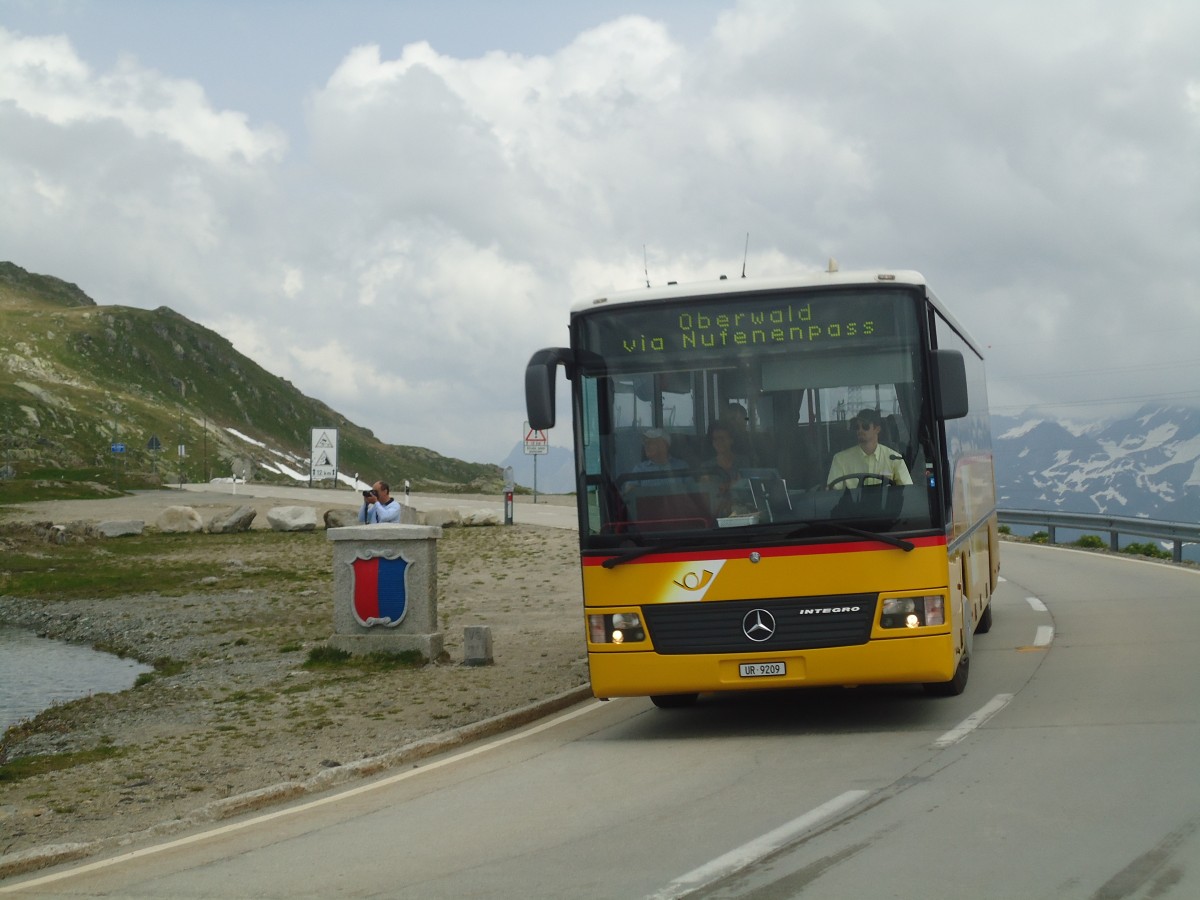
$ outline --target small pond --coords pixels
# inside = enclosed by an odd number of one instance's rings
[[[19,721],[31,718],[52,705],[98,693],[122,691],[132,686],[140,673],[152,671],[151,667],[131,659],[124,659],[83,646],[42,638],[28,630],[0,625],[0,732]]]

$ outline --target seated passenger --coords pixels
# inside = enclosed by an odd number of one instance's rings
[[[670,456],[670,435],[665,430],[657,428],[650,428],[643,432],[643,449],[645,458],[630,470],[635,473],[660,472],[687,468],[686,463],[677,458]]]
[[[618,481],[625,493],[640,489],[661,491],[682,489],[691,479],[687,463],[670,455],[671,436],[661,428],[648,428],[642,434],[644,458]]]
[[[744,406],[737,402],[731,400],[720,412],[719,423],[726,428],[731,436],[733,450],[737,454],[743,465],[754,465],[757,454],[749,429],[750,417]]]
[[[713,456],[705,462],[700,480],[711,487],[714,493],[713,504],[713,513],[718,516],[726,516],[730,514],[733,506],[731,494],[733,485],[741,476],[737,457],[734,450],[734,435],[730,427],[717,421],[709,429],[709,437],[713,450]]]
[[[879,412],[873,409],[864,409],[858,413],[854,421],[858,444],[834,455],[825,484],[831,488],[857,488],[860,479],[844,477],[855,474],[878,474],[887,482],[898,485],[911,485],[912,480],[902,456],[895,451],[879,442],[881,419]],[[875,483],[875,479],[863,479],[868,485]]]

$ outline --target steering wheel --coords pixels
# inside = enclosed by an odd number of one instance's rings
[[[881,484],[892,484],[894,479],[890,476],[879,473],[864,473],[850,473],[836,478],[827,485],[831,489],[844,482],[853,479],[859,479],[859,486],[865,486],[865,482],[869,479]]]

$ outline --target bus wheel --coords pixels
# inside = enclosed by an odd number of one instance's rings
[[[983,614],[978,621],[975,631],[976,634],[987,634],[991,629],[993,623],[992,612],[990,601]]]
[[[678,694],[652,695],[651,699],[655,706],[662,709],[673,709],[690,707],[695,704],[698,698],[698,693],[682,693]]]
[[[969,674],[969,657],[964,655],[960,660],[953,677],[950,681],[942,682],[924,683],[924,691],[931,696],[957,696],[963,692],[967,683]]]

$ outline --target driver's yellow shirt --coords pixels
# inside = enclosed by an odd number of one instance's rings
[[[831,484],[836,480],[845,476],[855,474],[878,474],[888,477],[893,484],[906,485],[913,483],[902,456],[883,444],[877,444],[874,453],[866,453],[857,445],[837,453],[833,458],[826,483]],[[840,486],[854,488],[858,486],[859,479],[851,478],[842,482]]]

